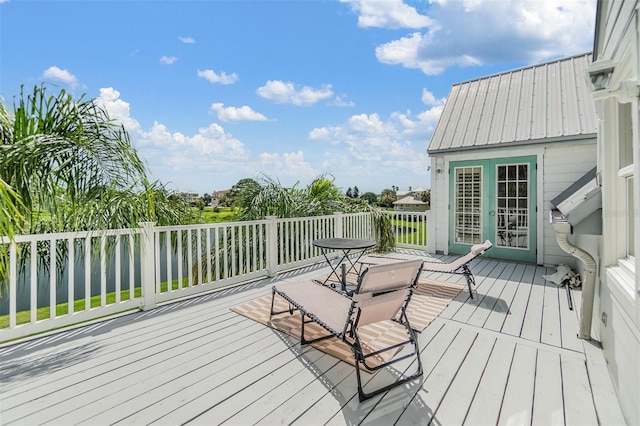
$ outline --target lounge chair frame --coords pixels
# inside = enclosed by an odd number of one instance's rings
[[[475,286],[475,279],[473,274],[470,269],[470,264],[474,259],[483,254],[493,246],[493,245],[488,239],[484,243],[473,245],[467,254],[449,263],[433,262],[424,262],[422,270],[428,272],[438,272],[459,275],[463,275],[466,281],[471,300],[474,298],[472,286]],[[379,256],[368,255],[361,258],[360,261],[363,265],[388,264],[399,262],[403,260]]]
[[[362,273],[352,296],[310,280],[273,286],[272,293],[271,316],[287,312],[291,314],[297,309],[301,315],[301,330],[300,343],[305,345],[329,338],[336,337],[349,346],[354,357],[359,398],[361,402],[420,377],[423,373],[420,351],[416,332],[411,326],[406,311],[421,271],[422,261],[414,260],[390,265],[379,265],[370,267]],[[404,326],[407,334],[407,339],[374,352],[365,353],[358,330],[361,326],[378,322],[378,317],[394,321]],[[415,372],[369,392],[364,392],[361,375],[361,366],[372,372],[411,357],[415,357],[417,364]],[[385,352],[397,349],[408,344],[413,345],[412,351],[377,365],[367,362],[370,358]],[[314,322],[330,333],[313,339],[308,339],[305,334],[305,324]],[[289,309],[282,311],[274,311],[274,301],[277,294],[289,303]],[[391,277],[391,281],[379,286],[382,277]],[[320,300],[324,302],[324,307],[316,302]],[[332,314],[332,310],[339,311],[336,315]]]
[[[483,254],[494,245],[487,239],[484,243],[473,245],[468,253],[450,263],[446,263],[424,262],[423,267],[423,271],[434,272],[439,272],[451,274],[463,275],[466,281],[471,300],[474,298],[472,286],[475,286],[475,279],[470,269],[470,264],[474,259]]]

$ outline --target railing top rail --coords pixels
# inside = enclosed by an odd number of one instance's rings
[[[57,240],[72,239],[78,239],[94,237],[109,236],[116,236],[132,234],[138,234],[142,231],[138,228],[126,228],[124,229],[98,230],[86,231],[79,231],[61,232],[37,234],[14,235],[13,241],[17,243],[21,243],[35,241],[48,241],[53,239]],[[0,236],[0,243],[9,244],[11,241],[7,236]]]
[[[157,226],[153,229],[157,232],[183,230],[211,229],[237,226],[241,226],[249,224],[264,224],[269,221],[262,219],[264,220],[240,221],[230,222],[212,223],[208,223],[188,225]]]
[[[276,218],[275,221],[279,223],[295,221],[308,220],[327,219],[331,219],[335,217],[334,215],[322,215],[320,216],[312,216],[298,217],[280,218]]]

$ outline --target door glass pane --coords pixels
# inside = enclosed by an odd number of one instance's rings
[[[454,202],[455,210],[454,214],[455,218],[454,228],[455,242],[460,243],[476,244],[481,242],[482,228],[482,166],[476,166],[474,167],[458,167],[454,169]]]
[[[528,207],[529,187],[529,164],[517,164],[515,165],[498,165],[496,171],[497,181],[496,204],[496,238],[497,246],[529,249],[529,211]]]

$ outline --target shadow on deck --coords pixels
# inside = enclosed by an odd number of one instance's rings
[[[613,393],[601,352],[591,343],[576,339],[581,291],[571,290],[575,309],[570,311],[564,291],[541,277],[553,271],[543,267],[481,258],[472,263],[478,297],[472,301],[464,289],[419,336],[424,372],[423,378],[359,404],[353,367],[313,348],[300,346],[295,339],[231,312],[230,307],[269,293],[274,282],[302,279],[328,272],[327,267],[321,264],[251,283],[159,307],[153,311],[132,313],[0,347],[2,424],[150,424],[328,424],[524,424],[624,424]],[[411,368],[409,359],[366,377],[373,384]],[[456,281],[462,277],[428,274],[432,279]],[[405,253],[411,258],[420,255],[414,252]]]

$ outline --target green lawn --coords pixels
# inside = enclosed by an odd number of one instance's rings
[[[22,324],[29,323],[31,319],[31,310],[17,312],[17,325]],[[38,308],[36,314],[37,320],[43,320],[50,317],[50,307]],[[69,310],[68,303],[63,303],[56,306],[56,315],[60,316],[68,314]],[[74,312],[80,312],[85,310],[85,299],[81,299],[74,302]],[[90,302],[91,308],[99,307],[101,304],[101,299],[100,295],[91,297]],[[0,329],[9,327],[9,315],[0,316]],[[115,303],[117,293],[113,292],[106,295],[106,303],[107,305]],[[123,290],[121,293],[121,300],[129,300],[129,290]],[[141,288],[135,288],[135,297],[141,297]]]
[[[397,228],[403,229],[403,233],[395,237],[396,242],[399,243],[411,242],[413,244],[426,245],[426,239],[422,236],[425,231],[426,223],[422,222],[414,222],[403,220],[399,220],[393,219],[392,222],[393,226]]]
[[[31,310],[17,312],[16,325],[29,323],[31,320]],[[38,321],[50,318],[50,307],[37,308],[36,316]],[[61,303],[56,306],[56,316],[62,316],[69,313],[68,303]],[[74,312],[80,312],[85,310],[85,299],[79,299],[74,302]],[[91,296],[90,303],[91,308],[101,307],[101,296]],[[9,328],[9,315],[0,316],[0,329]],[[106,305],[114,304],[116,299],[116,292],[106,294]],[[129,290],[121,290],[121,301],[129,300]],[[167,292],[167,282],[161,283],[161,293]],[[178,280],[173,280],[172,285],[173,290],[178,290]],[[137,287],[135,290],[135,297],[141,297],[141,288]],[[187,287],[188,279],[184,277],[182,288]]]
[[[234,209],[227,207],[211,208],[213,207],[205,207],[204,210],[198,210],[205,223],[217,223],[238,221],[240,218],[240,212],[238,209]]]

